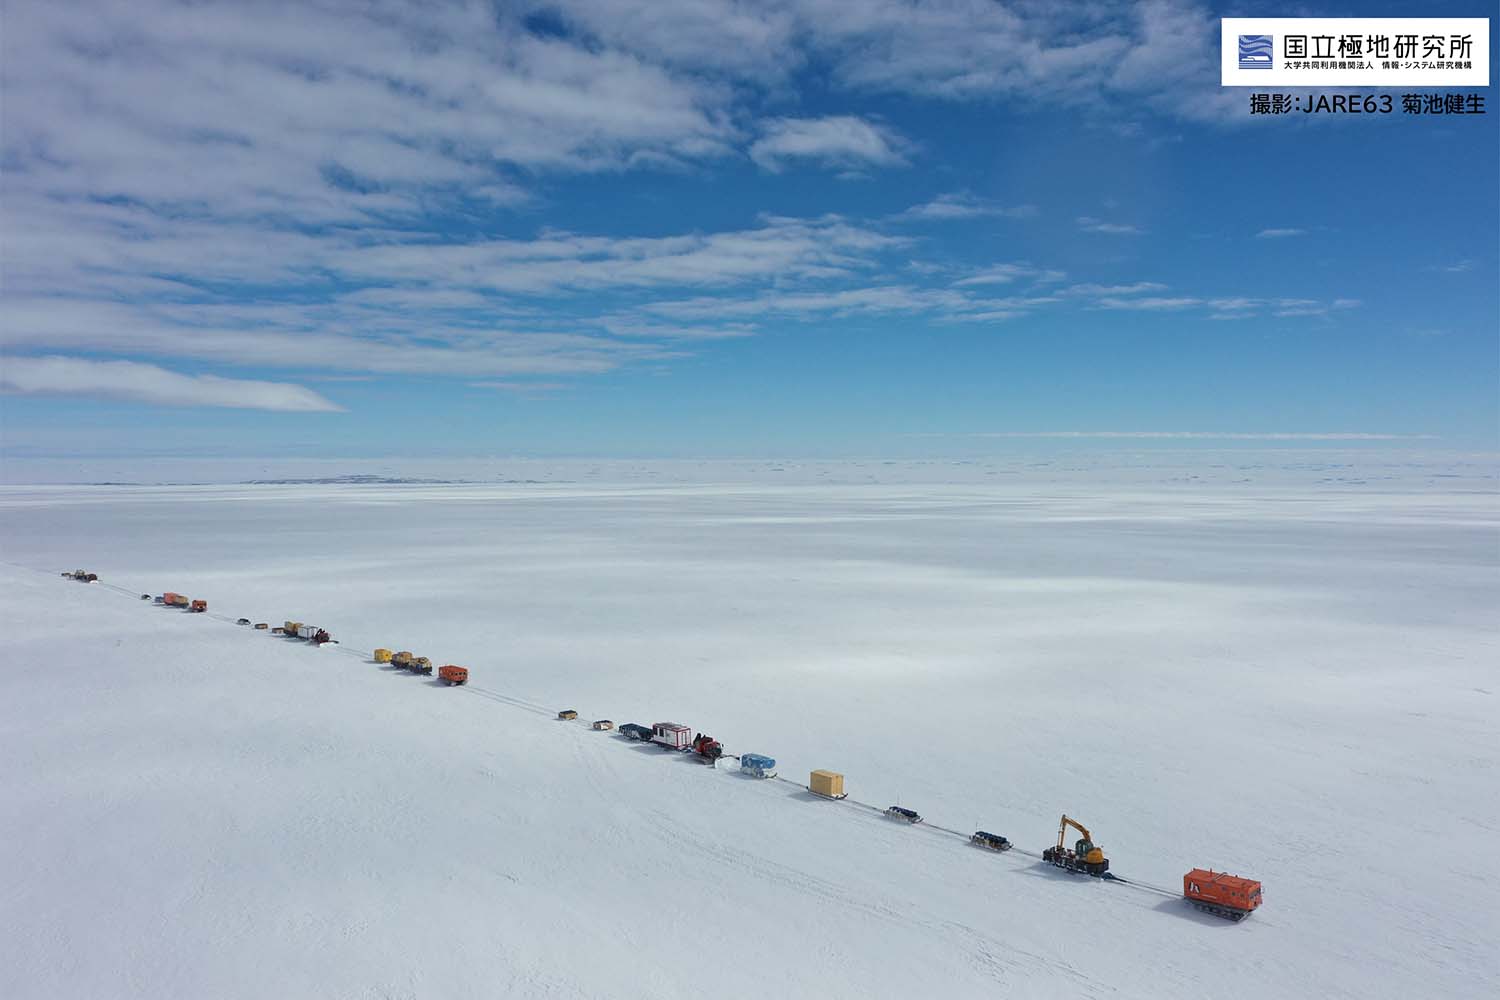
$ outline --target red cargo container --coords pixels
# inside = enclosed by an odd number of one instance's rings
[[[184,595],[173,592],[165,592],[163,595],[163,604],[175,607],[188,607],[189,603],[189,599]]]
[[[1252,912],[1262,904],[1261,882],[1204,869],[1194,869],[1184,876],[1184,897],[1198,909],[1237,921]]]
[[[451,685],[461,685],[466,683],[468,678],[468,668],[449,664],[441,666],[437,672],[440,679],[447,682]]]

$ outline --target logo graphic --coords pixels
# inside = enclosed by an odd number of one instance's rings
[[[1222,87],[1332,87],[1355,83],[1360,87],[1400,87],[1408,90],[1429,87],[1491,87],[1492,18],[1388,17],[1350,18],[1220,17],[1218,59]]]
[[[1274,69],[1273,50],[1273,35],[1238,35],[1238,64],[1240,69]]]

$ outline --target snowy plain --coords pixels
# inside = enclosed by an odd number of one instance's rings
[[[0,679],[0,832],[9,854],[0,914],[0,994],[9,997],[1240,997],[1480,997],[1500,992],[1490,847],[1499,833],[1500,505],[1484,465],[1373,476],[1298,464],[1182,476],[875,465],[821,466],[649,471],[484,484],[0,486],[0,612],[10,653]],[[844,771],[853,799],[914,807],[934,825],[999,832],[1032,851],[1050,844],[1063,811],[1089,825],[1121,876],[1172,889],[1196,865],[1262,879],[1266,906],[1236,925],[1138,887],[1099,883],[833,802],[554,720],[562,707],[620,722],[681,721],[739,751],[771,754],[794,781],[814,767]],[[357,655],[381,645],[471,667],[467,690],[392,671]],[[324,624],[344,645],[317,650],[221,622],[216,615]],[[167,611],[132,595],[170,589],[209,599],[212,617]],[[61,580],[78,566],[131,593]]]

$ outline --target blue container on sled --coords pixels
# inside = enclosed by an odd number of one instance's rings
[[[776,760],[767,756],[751,753],[740,755],[740,770],[759,778],[769,778],[775,776]]]

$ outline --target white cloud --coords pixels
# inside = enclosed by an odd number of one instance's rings
[[[758,82],[778,82],[804,62],[796,44],[800,16],[799,5],[779,0],[554,0],[548,6],[562,12],[566,20],[607,46],[623,49],[662,63],[701,72],[722,73]]]
[[[954,282],[955,286],[961,287],[994,284],[1007,284],[1019,280],[1033,280],[1039,283],[1051,283],[1063,280],[1067,276],[1060,270],[1038,268],[1024,261],[994,265]]]
[[[1017,309],[1012,310],[1000,309],[975,312],[958,313],[940,318],[943,322],[958,323],[984,323],[1009,321],[1025,315],[1024,311]]]
[[[1264,303],[1274,310],[1273,315],[1280,317],[1299,317],[1324,316],[1334,309],[1347,309],[1356,307],[1361,303],[1355,299],[1337,299],[1330,303],[1309,299],[1281,298]]]
[[[9,196],[111,197],[220,218],[280,218],[302,222],[361,221],[424,212],[435,200],[509,202],[523,197],[512,169],[620,170],[645,154],[669,162],[696,162],[729,154],[736,139],[725,90],[718,84],[674,72],[628,53],[537,37],[479,4],[383,5],[352,3],[179,4],[143,2],[28,6],[7,11],[6,97]]]
[[[1228,120],[1243,116],[1240,95],[1225,93],[1218,80],[1218,15],[1198,4],[1157,0],[1079,4],[1010,3],[1006,5],[968,0],[845,0],[804,0],[786,5],[796,12],[805,47],[832,61],[835,80],[850,89],[970,101],[1005,96],[1104,110],[1126,106],[1193,120]]]
[[[988,100],[996,97],[1039,98],[1049,103],[1104,109],[1121,106],[1194,120],[1244,118],[1239,95],[1224,93],[1218,79],[1216,14],[1202,5],[1178,0],[1097,0],[1088,4],[1051,4],[1025,0],[1006,4],[969,0],[553,0],[552,5],[592,40],[676,70],[724,76],[770,89],[786,88],[797,72],[812,63],[827,73],[836,91],[912,95],[947,100]]]
[[[729,298],[707,297],[650,303],[644,307],[648,312],[680,319],[713,319],[729,316],[784,315],[804,316],[822,313],[845,315],[922,312],[964,306],[971,301],[962,293],[905,286],[885,285],[846,289],[797,292],[770,292],[751,298]]]
[[[296,384],[223,378],[211,375],[188,376],[152,365],[126,361],[103,361],[61,356],[34,357],[12,356],[0,359],[0,391],[28,395],[77,395],[118,399],[167,406],[236,408],[286,412],[335,412],[343,409],[312,390]]]
[[[344,0],[256,3],[85,0],[7,8],[5,50],[4,340],[14,349],[187,359],[313,374],[398,372],[502,380],[605,372],[633,362],[679,357],[694,342],[754,335],[753,316],[921,315],[941,322],[1002,320],[1051,305],[1062,295],[1161,309],[1158,284],[1078,286],[1069,294],[986,297],[985,286],[1062,281],[1063,272],[1015,262],[969,273],[949,259],[908,263],[923,241],[891,234],[893,222],[1025,217],[1036,210],[953,190],[883,220],[775,217],[710,231],[652,225],[649,238],[529,227],[547,205],[547,180],[587,172],[702,169],[748,153],[770,171],[805,163],[847,172],[902,165],[913,153],[907,140],[869,116],[767,117],[794,105],[797,71],[815,63],[839,98],[892,92],[950,101],[1044,94],[1065,102],[1175,101],[1198,85],[1199,61],[1177,52],[1206,22],[1200,8],[1107,2],[1059,13],[1046,4],[954,0],[554,0],[558,31],[529,32],[516,5],[464,2],[422,5]],[[1257,308],[1318,316],[1347,305],[1257,299]],[[1085,217],[1078,224],[1099,233],[1138,234],[1137,227]]]
[[[1079,216],[1076,221],[1079,228],[1087,232],[1115,235],[1140,235],[1142,230],[1134,225],[1107,222],[1093,217],[1085,216]]]
[[[1092,302],[1093,307],[1110,310],[1156,311],[1182,311],[1201,307],[1214,310],[1210,318],[1220,320],[1252,317],[1257,310],[1270,310],[1277,317],[1319,317],[1328,315],[1331,311],[1352,309],[1360,305],[1360,299],[1340,298],[1330,301],[1299,298],[1264,298],[1240,296],[1205,298],[1190,296],[1159,296],[1125,297],[1118,294],[1103,294]],[[1139,289],[1140,285],[1128,287]]]
[[[960,319],[973,313],[1001,311],[1011,313],[1027,310],[1055,300],[1049,297],[982,298],[957,289],[921,288],[903,285],[877,285],[854,288],[800,292],[770,292],[751,298],[729,298],[707,297],[651,303],[643,307],[648,312],[681,320],[719,320],[725,317],[775,315],[805,318],[820,315],[850,316],[863,315],[928,314],[943,320]]]
[[[1127,298],[1107,296],[1097,300],[1095,304],[1099,308],[1115,310],[1162,311],[1173,311],[1191,308],[1202,305],[1204,300],[1193,297],[1167,297],[1151,296],[1139,298]]]
[[[369,314],[332,307],[283,306],[243,308],[224,304],[135,306],[45,299],[7,300],[5,341],[9,346],[38,350],[71,349],[115,354],[194,358],[217,363],[280,369],[469,376],[587,374],[609,371],[629,361],[660,357],[661,349],[652,343],[635,343],[565,331],[516,331],[484,324],[438,323],[427,316],[404,317],[398,312]]]
[[[610,316],[602,321],[604,328],[615,336],[648,338],[670,340],[713,340],[732,339],[753,336],[758,330],[753,323],[721,323],[698,326],[656,323],[623,316]]]
[[[1256,238],[1261,239],[1270,239],[1285,238],[1305,235],[1307,230],[1299,228],[1268,228],[1262,230],[1256,234]]]
[[[74,205],[13,208],[6,204],[7,237],[0,247],[7,284],[2,336],[13,347],[35,350],[72,349],[131,356],[143,354],[276,368],[485,376],[603,372],[634,360],[667,356],[652,340],[716,339],[751,334],[752,329],[725,323],[610,331],[634,339],[630,344],[598,334],[599,305],[577,303],[579,293],[621,295],[633,289],[691,289],[843,281],[879,270],[885,253],[906,248],[909,242],[832,216],[815,219],[764,218],[755,228],[643,238],[622,238],[547,231],[535,238],[443,242],[424,232],[304,233],[165,217],[138,206]],[[602,308],[615,315],[622,303],[605,301]]]
[[[543,294],[564,290],[671,285],[727,285],[751,280],[830,277],[855,272],[872,266],[872,254],[907,242],[829,215],[819,219],[766,218],[758,228],[649,238],[593,236],[550,230],[533,240],[492,240],[435,245],[424,239],[329,248],[319,264],[355,280],[375,282],[435,282],[482,291]]]
[[[568,30],[544,37],[529,31],[514,4],[446,3],[414,6],[333,0],[317,4],[83,0],[73,5],[24,4],[6,12],[7,201],[102,198],[161,208],[179,218],[269,220],[296,225],[411,220],[433,209],[522,202],[537,172],[645,169],[709,163],[745,148],[768,170],[799,160],[855,169],[904,163],[906,146],[890,129],[853,115],[770,119],[759,136],[742,129],[748,103],[811,60],[827,65],[841,87],[963,99],[1027,93],[1087,103],[1105,94],[1184,107],[1191,89],[1219,90],[1200,35],[1211,20],[1201,8],[1161,3],[1104,3],[1058,15],[1039,3],[1008,7],[969,0],[856,0],[835,4],[822,0],[618,0],[608,3],[559,0],[554,6]],[[1003,208],[952,194],[934,200],[924,217],[954,218],[956,213],[1023,214],[1026,206]]]
[[[976,296],[963,289],[920,288],[907,285],[873,285],[864,287],[803,292],[772,291],[750,298],[727,298],[709,297],[655,302],[642,307],[647,312],[681,321],[722,322],[725,317],[777,316],[803,321],[825,316],[847,317],[866,316],[923,315],[937,322],[973,322],[1011,319],[1058,301],[1054,295],[997,297]]]
[[[1143,281],[1126,284],[1108,285],[1089,283],[1073,285],[1061,290],[1060,294],[1071,296],[1118,296],[1133,295],[1167,290],[1168,286],[1160,283]]]
[[[811,119],[778,118],[763,123],[761,137],[750,146],[749,155],[761,168],[778,173],[788,161],[808,161],[824,167],[855,168],[874,166],[902,166],[906,161],[897,148],[904,144],[892,130],[852,116],[831,116]]]
[[[1226,313],[1260,308],[1267,304],[1261,299],[1240,296],[1242,297],[1225,297],[1210,299],[1207,304],[1212,308]]]
[[[912,206],[895,216],[896,220],[922,220],[945,221],[987,217],[1030,218],[1040,214],[1035,206],[1027,204],[1008,206],[964,192],[941,194],[928,202]]]

